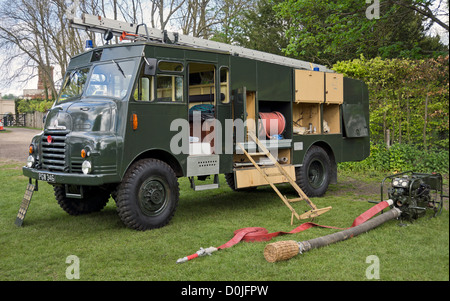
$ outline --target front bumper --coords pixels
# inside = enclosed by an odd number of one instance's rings
[[[31,168],[24,166],[22,169],[24,176],[34,179],[47,182],[51,184],[64,184],[77,185],[92,186],[96,186],[109,183],[116,183],[120,182],[120,178],[116,175],[89,174],[74,174],[62,172],[52,172],[44,170],[39,170]]]

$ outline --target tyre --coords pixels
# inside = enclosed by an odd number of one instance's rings
[[[225,177],[226,181],[229,187],[234,191],[252,191],[256,190],[257,187],[256,187],[236,188],[234,173],[228,173],[223,175],[225,175]]]
[[[119,187],[116,201],[118,213],[120,218],[127,227],[138,230],[145,230],[162,227],[169,223],[173,216],[177,207],[179,198],[179,189],[177,177],[172,169],[168,164],[156,159],[143,159],[133,164],[126,173],[122,182]]]
[[[77,215],[86,214],[99,211],[103,209],[109,200],[110,193],[97,187],[83,186],[83,199],[74,198],[70,198],[66,196],[66,186],[54,186],[55,197],[59,204],[62,209],[71,215]],[[77,193],[77,188],[68,184],[69,193]]]
[[[309,197],[319,197],[324,195],[330,182],[331,176],[331,162],[325,150],[317,146],[312,146],[305,155],[302,166],[296,168],[296,181],[299,186],[305,193]]]

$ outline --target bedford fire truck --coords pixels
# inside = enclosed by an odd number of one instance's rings
[[[187,176],[194,191],[219,188],[219,175],[224,174],[228,185],[234,190],[250,190],[260,186],[292,182],[302,199],[323,196],[330,183],[337,183],[337,162],[364,160],[369,154],[369,127],[368,91],[364,82],[346,77],[320,65],[207,40],[147,28],[144,24],[137,25],[84,14],[81,19],[72,19],[72,27],[103,33],[106,41],[120,38],[123,42],[94,48],[72,58],[69,64],[59,96],[46,117],[43,132],[32,139],[27,162],[22,173],[31,180],[46,182],[53,186],[57,202],[68,214],[77,215],[101,210],[111,197],[116,201],[119,215],[126,226],[140,230],[162,227],[173,217],[180,195],[178,179]],[[321,211],[312,206],[312,214]]]

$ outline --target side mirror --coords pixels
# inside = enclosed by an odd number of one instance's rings
[[[153,58],[146,58],[144,57],[145,64],[144,73],[145,75],[150,76],[154,76],[156,73],[157,59]]]

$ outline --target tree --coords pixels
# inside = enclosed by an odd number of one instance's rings
[[[57,82],[50,73],[51,67],[56,65],[60,74],[64,74],[70,57],[83,51],[83,34],[69,27],[65,17],[68,7],[65,0],[28,0],[8,1],[0,0],[0,40],[0,48],[3,52],[1,67],[9,72],[3,72],[1,77],[2,83],[6,86],[16,82],[27,82],[38,74],[37,69],[42,72],[47,100],[51,94],[54,100],[57,93]],[[81,6],[95,8],[82,1]]]
[[[443,28],[448,32],[449,30],[449,25],[439,18],[445,16],[448,18],[449,10],[449,3],[442,0],[392,0],[392,2],[398,5],[414,11],[422,15],[427,19],[428,19],[433,23],[437,24]]]
[[[431,38],[425,35],[426,29],[423,25],[424,17],[410,9],[398,5],[389,0],[380,0],[379,15],[374,18],[368,18],[367,11],[370,7],[364,1],[354,0],[329,1],[324,0],[287,0],[274,7],[281,18],[290,18],[292,25],[287,31],[289,43],[285,50],[286,53],[307,60],[331,66],[337,61],[352,59],[362,54],[369,59],[379,56],[387,58],[398,57],[408,57],[419,58],[429,56],[437,52],[448,51],[446,47],[437,42],[438,38]]]
[[[371,140],[375,143],[383,142],[387,144],[391,142],[412,144],[419,145],[426,149],[437,146],[448,150],[449,136],[449,65],[448,56],[420,60],[402,59],[383,59],[379,58],[369,59],[362,57],[358,59],[340,62],[332,66],[334,70],[347,76],[363,80],[369,86],[370,106],[370,122]],[[389,141],[386,134],[389,129],[390,135]]]
[[[227,43],[234,43],[243,47],[275,54],[283,55],[283,49],[287,47],[289,41],[286,37],[285,32],[289,29],[290,25],[289,18],[282,19],[274,13],[274,6],[283,2],[283,0],[260,0],[256,1],[251,1],[253,5],[246,10],[241,10],[239,14],[236,14],[231,22],[228,22],[228,27],[223,27],[221,32],[216,32],[215,39]]]

